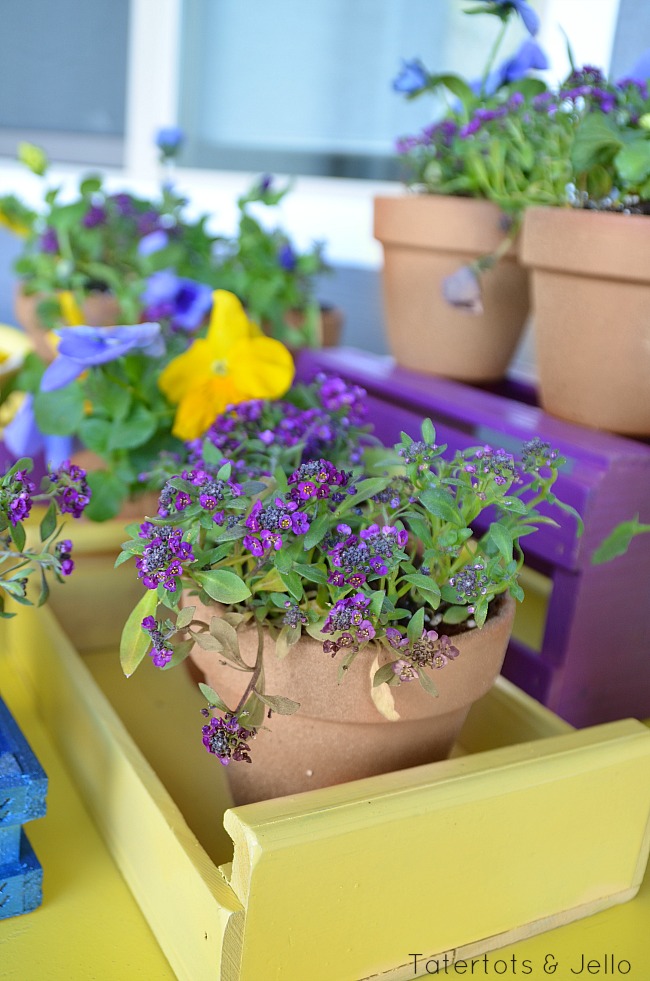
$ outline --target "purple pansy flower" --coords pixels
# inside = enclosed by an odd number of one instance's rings
[[[514,55],[504,61],[490,74],[483,85],[478,81],[472,83],[472,89],[477,93],[482,90],[486,95],[491,95],[507,84],[525,78],[532,70],[546,70],[549,66],[548,58],[537,42],[531,39],[527,39],[520,46]]]
[[[532,36],[536,35],[539,29],[540,23],[539,16],[530,4],[525,0],[482,0],[486,5],[486,12],[497,13],[501,16],[506,15],[513,9],[521,18],[525,27]]]
[[[199,327],[212,307],[212,289],[208,286],[190,279],[179,277],[171,268],[155,272],[148,280],[141,298],[148,316],[171,317],[172,326],[187,331],[193,331]]]
[[[422,62],[418,59],[413,59],[409,61],[402,59],[402,67],[399,73],[393,81],[392,86],[393,90],[400,93],[408,95],[414,95],[426,88],[428,80],[428,74]]]
[[[32,394],[27,394],[14,417],[5,427],[2,441],[16,459],[26,455],[33,457],[42,451],[47,462],[53,466],[57,466],[70,457],[72,450],[72,438],[68,436],[57,436],[44,434],[38,426],[33,409],[33,398]]]
[[[136,325],[109,327],[79,326],[66,328],[56,332],[61,338],[59,345],[57,358],[46,368],[41,381],[41,391],[52,391],[63,387],[73,381],[89,367],[111,362],[126,354],[139,351],[149,357],[158,357],[164,353],[164,344],[159,323],[145,323]]]
[[[149,256],[165,248],[169,243],[169,235],[162,229],[157,229],[144,236],[138,244],[137,249],[139,255],[143,257]]]
[[[182,129],[177,126],[168,126],[159,128],[156,134],[155,141],[157,146],[165,156],[174,156],[180,149],[184,140],[184,134]]]

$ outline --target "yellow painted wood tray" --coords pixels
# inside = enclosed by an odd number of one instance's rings
[[[648,857],[650,798],[650,730],[630,719],[577,731],[502,680],[469,716],[456,758],[407,771],[230,810],[221,770],[200,747],[201,701],[183,672],[140,671],[128,681],[121,676],[115,650],[78,655],[49,610],[29,611],[1,624],[1,640],[29,681],[40,710],[118,864],[178,978],[196,981],[354,981],[379,976],[389,981],[415,977],[413,951],[454,961],[476,956],[630,899],[639,888]]]

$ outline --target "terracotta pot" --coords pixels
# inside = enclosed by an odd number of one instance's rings
[[[525,215],[522,239],[522,261],[531,268],[534,305],[534,323],[541,404],[549,413],[583,425],[629,435],[650,436],[650,216],[617,214],[564,208],[530,208]]]
[[[390,721],[380,714],[370,696],[370,673],[375,656],[383,664],[388,658],[383,646],[370,644],[356,659],[341,686],[337,682],[338,661],[324,654],[321,643],[305,635],[282,661],[275,657],[275,643],[267,633],[264,651],[265,690],[270,694],[283,694],[301,703],[300,711],[291,717],[273,715],[252,743],[252,764],[230,764],[227,772],[235,802],[240,804],[305,791],[443,759],[449,754],[473,702],[486,693],[499,673],[504,658],[514,616],[514,602],[509,596],[483,628],[456,636],[453,641],[462,654],[441,670],[431,672],[440,694],[437,699],[425,693],[417,681],[391,689],[400,720]],[[196,645],[191,656],[194,663],[231,708],[235,707],[251,676],[224,666],[217,653],[203,651]],[[239,632],[242,655],[249,665],[255,662],[258,635],[254,627]],[[220,610],[197,606],[197,616],[207,621]],[[187,596],[186,603],[195,605],[195,598]]]
[[[55,351],[48,336],[48,331],[39,318],[37,310],[38,306],[46,297],[42,294],[26,294],[20,286],[15,295],[14,308],[17,321],[31,340],[37,353],[48,362],[53,360]],[[120,309],[117,299],[111,293],[95,291],[87,295],[82,306],[82,312],[85,324],[91,326],[114,326],[120,322]],[[61,324],[66,324],[62,317]]]
[[[513,249],[481,278],[484,313],[479,315],[451,307],[442,297],[442,280],[482,255],[493,252],[504,239],[503,215],[495,205],[483,200],[439,195],[409,195],[400,197],[379,197],[374,201],[374,235],[382,243],[384,254],[382,280],[389,347],[398,364],[411,369],[469,382],[491,382],[503,377],[516,348],[529,312],[528,276],[517,260],[517,252]]]

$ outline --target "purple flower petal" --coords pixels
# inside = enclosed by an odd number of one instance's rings
[[[470,266],[462,266],[454,273],[444,279],[442,285],[443,298],[452,306],[479,315],[483,313],[483,307],[479,280],[475,271]]]

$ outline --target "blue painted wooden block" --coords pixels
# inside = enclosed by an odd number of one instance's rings
[[[0,698],[0,919],[31,911],[41,904],[42,898],[42,869],[23,830],[23,823],[45,815],[46,809],[47,776],[4,703]]]
[[[25,834],[24,830],[20,829],[19,854],[13,862],[0,866],[0,920],[32,911],[42,904],[42,885],[43,875],[42,868]]]
[[[46,809],[47,776],[3,701],[0,698],[0,828],[22,823],[44,816]]]

